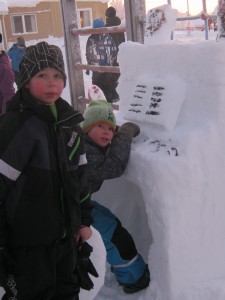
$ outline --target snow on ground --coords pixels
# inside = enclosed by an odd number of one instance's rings
[[[95,280],[95,288],[91,292],[81,291],[80,300],[115,300],[220,300],[225,299],[225,217],[225,186],[224,181],[225,158],[224,113],[225,109],[224,98],[225,81],[224,76],[224,41],[216,42],[216,32],[209,32],[209,41],[204,41],[204,32],[174,32],[174,40],[164,44],[144,45],[128,42],[121,45],[119,57],[121,75],[118,90],[120,97],[120,112],[116,112],[119,123],[126,121],[125,117],[139,123],[142,132],[134,141],[128,167],[123,177],[105,182],[101,191],[95,194],[93,198],[110,207],[121,220],[124,226],[132,233],[138,249],[148,263],[151,273],[151,283],[149,288],[134,295],[125,295],[105,262],[105,251],[99,234],[95,232],[90,242],[94,247],[92,259],[101,277]],[[159,107],[152,110],[160,113],[161,120],[155,119],[151,113],[147,119],[145,113],[151,104],[154,87],[166,88],[162,93]],[[139,95],[136,91],[137,84],[145,86],[146,105],[140,113],[136,115],[129,110],[137,104],[135,95]],[[49,37],[48,42],[59,46],[65,56],[64,40]],[[83,61],[85,63],[85,48],[87,36],[80,38]],[[84,75],[86,91],[91,82],[91,75]],[[62,96],[70,103],[69,89],[68,84]],[[38,41],[28,41],[27,45],[34,44]]]

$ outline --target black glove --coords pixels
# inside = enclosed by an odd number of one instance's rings
[[[85,74],[86,72],[86,75],[88,75],[90,74],[90,70],[86,70]]]
[[[97,278],[99,276],[94,266],[89,257],[90,257],[91,253],[93,250],[92,246],[91,246],[86,242],[85,241],[82,245],[81,251],[80,249],[78,252],[78,263],[77,270],[78,280],[79,284],[82,289],[89,290],[93,289],[94,285],[91,279],[90,280],[89,274],[90,274]]]
[[[137,136],[138,134],[139,136],[140,131],[140,127],[136,124],[131,122],[127,122],[125,123],[119,127],[118,132],[122,132],[127,134],[132,138]]]

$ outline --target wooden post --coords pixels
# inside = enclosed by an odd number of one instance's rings
[[[144,39],[144,34],[146,18],[146,11],[145,0],[133,1],[135,0],[124,0],[125,9],[126,27],[127,35],[127,39],[133,41],[143,43]]]
[[[223,38],[225,38],[225,0],[218,0],[218,11],[217,15],[218,27],[218,39]]]
[[[85,98],[85,94],[83,76],[83,71],[75,68],[76,63],[81,63],[81,52],[80,48],[79,35],[72,35],[71,31],[73,28],[78,29],[78,21],[76,7],[76,0],[60,0],[61,6],[63,24],[64,34],[64,39],[66,55],[67,64],[68,72],[68,79],[70,86],[71,103],[74,108],[75,109],[83,112],[85,108],[85,102],[81,100]]]

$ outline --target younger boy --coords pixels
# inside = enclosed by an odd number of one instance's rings
[[[124,173],[129,158],[131,146],[132,138],[139,134],[140,130],[136,124],[130,122],[123,124],[116,132],[116,119],[111,105],[104,100],[91,101],[84,114],[85,119],[82,125],[83,130],[86,134],[84,139],[85,147],[88,163],[88,176],[91,193],[97,192],[100,188],[104,180],[119,177]],[[107,252],[107,260],[111,266],[111,270],[115,274],[118,281],[123,287],[124,293],[135,293],[147,287],[150,281],[150,276],[148,268],[140,254],[138,254],[135,244],[131,236],[118,219],[110,210],[94,201],[93,201],[93,211],[92,216],[94,221],[92,226],[100,232]]]
[[[92,205],[89,197],[89,189],[86,183],[86,158],[82,142],[83,136],[79,123],[83,120],[82,115],[76,111],[64,100],[60,97],[66,82],[66,77],[61,50],[55,46],[42,42],[28,48],[20,64],[20,71],[21,87],[14,97],[9,101],[6,114],[2,118],[0,122],[0,262],[0,284],[5,290],[4,300],[14,299],[21,300],[78,300],[79,288],[76,275],[74,271],[77,264],[77,248],[74,242],[74,234],[77,240],[87,240],[91,235],[90,225],[92,221],[91,212]]]

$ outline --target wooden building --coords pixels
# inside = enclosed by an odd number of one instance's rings
[[[27,40],[47,38],[50,36],[57,37],[61,37],[63,34],[63,28],[62,23],[60,1],[58,0],[43,0],[37,1],[37,5],[28,7],[16,6],[15,5],[7,8],[0,12],[0,32],[2,33],[3,39],[2,43],[0,44],[0,48],[8,50],[9,42],[15,42],[18,36],[23,36]],[[81,1],[77,0],[76,3],[80,29],[87,26],[92,26],[93,19],[101,17],[105,18],[104,14],[109,4],[99,1]]]

